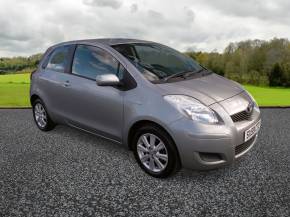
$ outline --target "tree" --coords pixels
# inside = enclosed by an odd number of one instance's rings
[[[283,83],[283,71],[279,63],[275,63],[270,73],[269,78],[269,85],[272,86],[281,86]]]
[[[259,40],[248,40],[239,42],[231,43],[224,49],[223,53],[211,52],[190,52],[189,55],[208,68],[217,73],[226,77],[244,84],[264,85],[269,85],[271,79],[271,85],[276,86],[281,86],[290,87],[290,43],[288,39],[281,39],[275,38],[269,41]]]

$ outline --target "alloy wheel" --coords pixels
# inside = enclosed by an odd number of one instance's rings
[[[34,114],[37,125],[42,128],[45,128],[47,124],[47,115],[45,109],[42,104],[38,103],[37,103],[34,108]]]
[[[150,133],[146,133],[141,135],[138,140],[137,146],[137,150],[138,156],[141,162],[146,168],[152,172],[158,173],[162,171],[166,168],[168,161],[168,152],[164,143],[160,138],[155,135]]]

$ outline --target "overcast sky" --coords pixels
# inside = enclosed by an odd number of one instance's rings
[[[89,38],[112,37],[127,37],[157,41],[173,47],[181,51],[192,50],[210,51],[215,50],[222,51],[228,43],[248,39],[270,39],[274,37],[290,38],[290,0],[284,0],[166,0],[42,0],[0,0],[0,56],[12,56],[27,55],[42,52],[49,46],[55,43],[69,40]]]

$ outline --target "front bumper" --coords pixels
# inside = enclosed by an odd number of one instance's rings
[[[178,149],[182,166],[190,169],[205,170],[212,169],[230,164],[238,158],[242,156],[250,150],[254,145],[257,139],[257,134],[245,143],[244,140],[244,132],[256,124],[260,119],[260,112],[255,110],[253,113],[252,120],[239,122],[240,123],[234,123],[227,112],[225,110],[220,104],[216,103],[210,107],[217,112],[223,120],[225,122],[220,125],[211,125],[197,124],[186,118],[174,122],[170,125],[170,129]]]

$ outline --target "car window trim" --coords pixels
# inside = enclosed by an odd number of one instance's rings
[[[42,64],[41,65],[42,69],[47,70],[48,70],[59,73],[63,73],[68,74],[69,70],[70,61],[72,52],[72,45],[74,44],[65,44],[67,45],[63,45],[55,47],[48,51],[48,52],[44,59]],[[47,68],[47,66],[49,62],[51,57],[58,48],[65,48],[63,47],[68,47],[68,55],[66,56],[67,60],[68,63],[65,66],[63,71],[57,71],[53,69],[49,68]]]
[[[118,67],[116,76],[118,76],[119,72],[120,66],[121,65],[125,68],[128,73],[129,73],[126,67],[114,56],[109,52],[106,50],[100,47],[95,45],[91,45],[85,44],[79,43],[81,44],[73,44],[75,45],[73,53],[70,60],[70,65],[68,74],[69,72],[72,75],[76,76],[90,80],[96,81],[96,79],[94,79],[84,76],[77,74],[72,73],[72,71],[73,63],[77,47],[80,46],[86,46],[95,47],[102,50],[103,51],[107,53],[118,62]]]
[[[125,66],[126,65],[122,64],[120,60],[112,54],[105,49],[99,46],[88,44],[79,43],[77,44],[71,44],[73,45],[73,49],[72,49],[68,66],[68,73],[71,75],[78,77],[96,82],[96,79],[88,78],[88,77],[72,73],[72,68],[76,50],[78,48],[76,47],[81,45],[85,46],[89,46],[98,48],[108,53],[114,58],[115,58],[118,63],[118,72],[117,76],[119,75],[121,66],[126,70],[127,75],[131,80],[129,86],[129,87],[122,89],[116,88],[114,89],[118,89],[120,91],[125,91],[133,89],[137,87],[137,83],[135,79]],[[105,88],[104,86],[103,88]]]
[[[43,69],[46,69],[47,66],[51,55],[55,49],[51,49],[47,50],[47,51],[44,55],[40,65],[41,65],[42,70]]]

